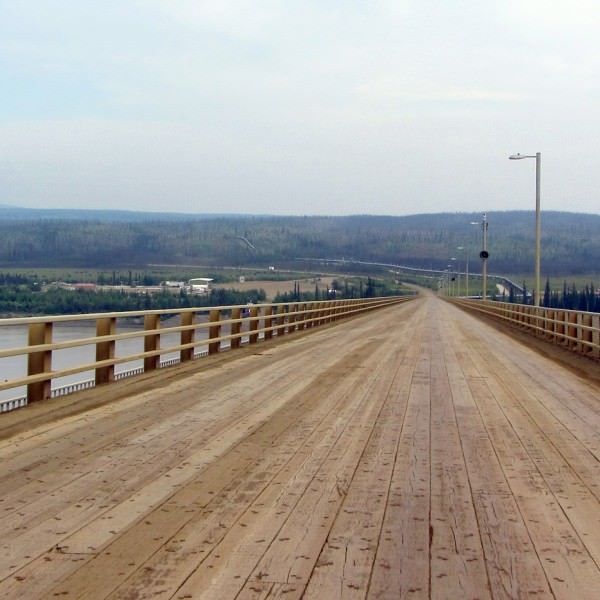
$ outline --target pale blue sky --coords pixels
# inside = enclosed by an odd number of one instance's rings
[[[508,154],[542,152],[542,208],[598,213],[600,121],[600,4],[592,0],[467,1],[463,0],[354,1],[198,0],[0,0],[0,204],[40,207],[124,208],[136,210],[300,214],[410,214],[423,212],[534,209],[534,161],[508,162]]]

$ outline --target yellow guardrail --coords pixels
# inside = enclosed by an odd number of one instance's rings
[[[454,299],[448,300],[463,308],[477,312],[528,331],[538,337],[563,346],[582,354],[596,358],[600,357],[600,314],[588,312],[563,309],[541,307],[492,301]]]
[[[415,296],[394,296],[377,298],[211,307],[200,307],[156,310],[0,319],[0,336],[4,327],[27,326],[28,345],[0,350],[0,366],[3,359],[26,356],[26,373],[16,377],[2,375],[0,391],[26,386],[26,398],[12,401],[15,407],[61,394],[52,389],[52,380],[88,371],[94,371],[94,381],[83,382],[78,386],[66,386],[62,393],[111,382],[122,377],[123,373],[115,373],[115,366],[142,360],[144,365],[129,372],[136,373],[151,371],[170,364],[188,361],[203,355],[217,353],[226,348],[236,349],[244,343],[252,344],[299,330],[304,330],[383,307],[411,300]],[[56,369],[52,369],[53,353],[63,349],[95,346],[95,360]],[[76,324],[83,322],[93,322],[96,335],[61,341],[53,341],[53,329],[58,324]],[[116,356],[117,342],[142,338],[144,351]],[[143,321],[143,330],[121,332],[117,330],[117,323],[131,323],[132,319]],[[178,342],[167,347],[161,346],[161,339],[166,334],[176,334]],[[178,324],[171,326],[161,326],[161,320],[174,317]],[[162,355],[178,353],[179,358],[161,362]]]

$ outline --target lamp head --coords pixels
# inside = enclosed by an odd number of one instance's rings
[[[509,160],[519,160],[529,158],[537,158],[539,154],[538,152],[538,155],[522,155],[519,153],[508,156]]]

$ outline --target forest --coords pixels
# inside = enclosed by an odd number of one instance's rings
[[[86,313],[132,311],[181,308],[255,304],[267,301],[266,293],[261,287],[238,291],[232,281],[232,288],[215,288],[205,295],[188,294],[183,289],[178,293],[173,293],[166,290],[152,293],[138,293],[121,290],[71,290],[51,287],[43,291],[37,276],[0,272],[0,315],[4,316],[58,314],[81,314]],[[370,297],[402,294],[410,292],[387,280],[368,278],[344,278],[343,283],[334,279],[331,283],[331,289],[316,284],[313,292],[300,291],[300,285],[296,281],[292,291],[278,294],[272,301],[287,303],[291,302]]]
[[[310,268],[310,262],[320,258],[349,259],[398,264],[429,269],[445,269],[451,257],[477,262],[481,244],[481,213],[430,214],[401,217],[364,215],[360,216],[326,217],[187,215],[103,211],[17,210],[0,206],[0,268],[46,267],[83,267],[112,269],[153,265],[260,266],[274,265],[278,268]],[[547,212],[542,214],[542,270],[548,277],[598,273],[600,264],[600,215]],[[534,239],[534,213],[525,211],[488,212],[489,271],[498,274],[524,273],[532,270]]]
[[[102,291],[92,292],[79,290],[73,291],[61,289],[54,289],[43,292],[33,289],[27,285],[0,285],[0,315],[8,316],[15,315],[78,314],[102,312],[136,311],[147,310],[231,305],[263,302],[266,298],[264,290],[258,289],[247,290],[243,292],[229,289],[215,289],[208,295],[190,295],[182,293],[177,295],[166,292],[155,294],[134,294],[115,291]]]

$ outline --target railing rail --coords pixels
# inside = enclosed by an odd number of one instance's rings
[[[27,373],[0,381],[0,391],[27,386],[26,398],[16,398],[0,401],[0,413],[22,405],[120,379],[129,374],[151,371],[172,364],[188,361],[203,355],[217,353],[227,348],[236,349],[243,343],[252,344],[299,330],[308,329],[382,307],[410,300],[415,296],[394,296],[377,298],[231,306],[186,308],[21,318],[0,319],[0,328],[18,325],[27,326],[28,345],[0,350],[0,358],[26,356]],[[53,353],[62,350],[95,345],[95,359],[59,369],[52,369]],[[64,341],[53,341],[53,329],[56,323],[77,323],[83,321],[95,323],[96,335]],[[94,371],[94,379],[52,389],[52,382],[59,378],[89,371]],[[143,351],[116,356],[117,341],[143,339]],[[117,332],[117,323],[143,318],[143,329],[131,332]],[[115,366],[134,362],[143,360],[143,366],[119,373],[115,372]],[[178,343],[161,346],[161,335],[178,334]],[[160,322],[163,317],[177,317],[178,324],[166,327]],[[161,356],[179,352],[179,357],[161,360]]]
[[[581,354],[595,358],[600,358],[600,313],[542,307],[493,301],[489,301],[458,299],[450,299],[453,303],[466,309],[473,310],[525,330],[543,339],[563,346]]]

